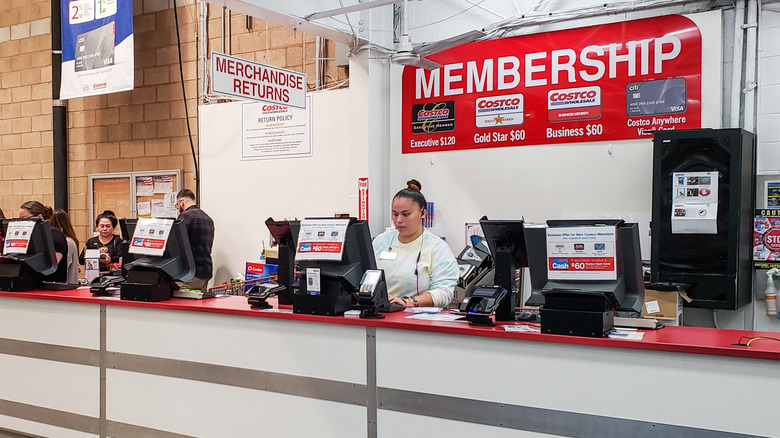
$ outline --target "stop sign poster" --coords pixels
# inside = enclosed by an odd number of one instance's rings
[[[755,211],[754,228],[754,237],[753,258],[755,266],[759,268],[767,268],[780,267],[780,209],[761,209]]]
[[[405,66],[402,79],[402,153],[409,153],[496,147],[645,138],[651,139],[654,131],[701,128],[701,67],[702,47],[700,30],[689,18],[674,15],[538,34],[467,43],[427,57],[443,66],[433,70]]]

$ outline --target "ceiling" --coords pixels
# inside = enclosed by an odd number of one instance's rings
[[[575,19],[602,19],[609,14],[616,20],[653,9],[652,15],[663,13],[688,13],[720,7],[732,7],[732,0],[644,0],[622,1],[596,0],[408,0],[408,13],[403,15],[404,0],[205,0],[209,3],[345,44],[355,51],[362,48],[371,48],[390,53],[395,49],[404,25],[398,17],[407,16],[408,34],[415,46],[431,43],[477,30],[487,30],[486,39],[553,29],[558,24]]]

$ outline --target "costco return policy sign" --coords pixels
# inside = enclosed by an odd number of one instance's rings
[[[701,121],[701,35],[696,25],[688,18],[681,16],[666,16],[597,26],[465,44],[430,56],[443,66],[433,71],[407,66],[403,73],[403,153],[494,147],[643,138],[651,138],[655,130],[700,128]]]

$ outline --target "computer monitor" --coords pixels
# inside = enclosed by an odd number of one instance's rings
[[[4,239],[0,264],[0,290],[9,291],[24,291],[40,288],[45,277],[56,272],[58,266],[49,223],[45,220],[28,218],[29,219],[0,219],[0,234]]]
[[[273,238],[278,243],[278,260],[277,283],[285,287],[285,291],[277,294],[279,304],[287,305],[292,304],[291,297],[295,281],[294,262],[297,244],[298,234],[300,227],[300,221],[295,220],[291,221],[276,221],[270,216],[265,222]]]
[[[130,263],[135,259],[134,255],[128,252],[131,240],[137,223],[137,219],[122,218],[118,220],[122,239],[121,249],[120,254],[123,266],[123,272],[127,273],[124,266]]]
[[[526,247],[523,220],[490,220],[484,217],[479,221],[494,260],[495,272],[494,276],[496,284],[502,287],[508,292],[496,310],[495,317],[497,321],[515,321],[516,292],[523,289],[517,286],[515,280],[516,269],[528,266],[528,252]]]
[[[172,224],[164,252],[162,256],[143,255],[135,253],[131,245],[129,252],[135,259],[125,266],[127,270],[126,281],[121,285],[120,294],[122,299],[138,301],[160,301],[170,299],[174,291],[179,289],[176,282],[188,281],[194,277],[196,269],[185,224],[180,220],[175,220]],[[142,232],[146,229],[143,223],[138,222],[135,227],[135,231]],[[133,240],[142,238],[136,233]]]
[[[525,236],[528,249],[529,270],[531,281],[531,295],[525,304],[529,306],[543,306],[545,302],[544,291],[556,290],[588,295],[603,295],[618,311],[640,313],[644,297],[644,280],[642,268],[639,227],[637,223],[626,223],[622,220],[606,219],[590,219],[588,220],[562,220],[548,221],[548,227],[543,226],[525,227]],[[547,234],[548,228],[572,227],[615,227],[615,259],[616,271],[615,280],[594,280],[582,279],[574,280],[548,279],[549,264]]]
[[[299,292],[293,295],[293,312],[298,313],[307,313],[327,315],[338,315],[351,308],[353,296],[359,292],[361,279],[366,270],[377,269],[368,222],[355,219],[326,218],[324,219],[311,219],[325,225],[347,224],[343,242],[343,248],[340,259],[324,260],[313,260],[306,253],[307,240],[303,235],[306,231],[306,223],[301,224],[301,235],[298,239],[296,260],[304,276],[301,282]],[[307,276],[310,269],[319,269],[320,291],[312,292],[313,279]]]

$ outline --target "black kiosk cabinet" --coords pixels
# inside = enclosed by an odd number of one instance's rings
[[[752,133],[739,129],[697,129],[676,131],[659,131],[654,134],[651,265],[651,280],[655,283],[681,283],[687,285],[686,295],[693,300],[684,306],[713,309],[737,309],[751,301],[754,196],[755,192],[755,139]]]

